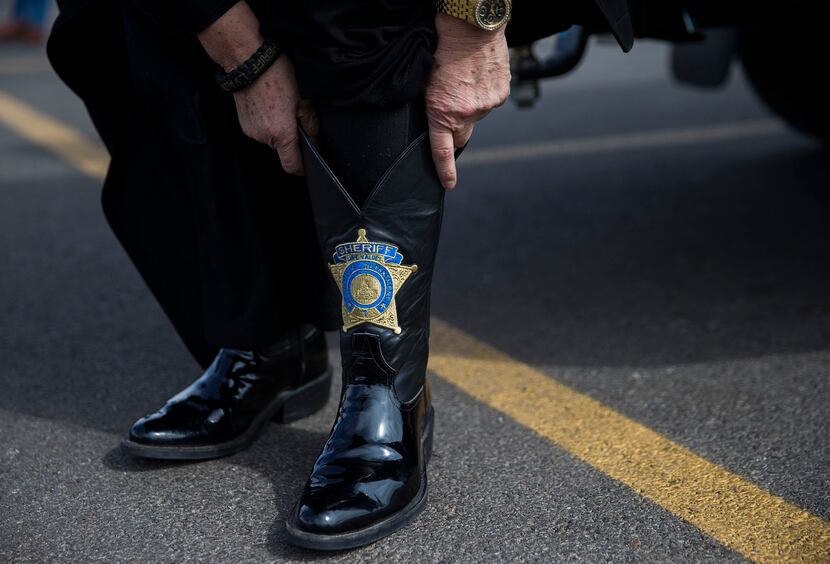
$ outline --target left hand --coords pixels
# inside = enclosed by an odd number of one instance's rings
[[[510,76],[509,53],[503,29],[496,31],[486,31],[475,27],[459,19],[443,14],[437,14],[436,21],[438,43],[435,55],[435,63],[425,93],[426,106],[432,154],[440,180],[445,188],[452,189],[457,185],[457,174],[454,155],[456,148],[466,145],[472,134],[475,123],[506,101],[510,90]]]

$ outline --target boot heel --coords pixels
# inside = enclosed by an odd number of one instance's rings
[[[423,442],[423,453],[425,464],[429,463],[432,455],[433,447],[434,421],[434,409],[431,408],[428,415],[428,420],[425,426]]]
[[[332,375],[332,368],[328,367],[326,371],[318,377],[310,381],[288,395],[280,408],[272,418],[275,423],[287,424],[306,417],[320,410],[327,404],[330,394]]]

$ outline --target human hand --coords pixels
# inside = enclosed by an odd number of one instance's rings
[[[234,93],[238,117],[241,128],[248,137],[268,145],[278,153],[282,165],[286,172],[299,175],[303,173],[297,123],[298,119],[310,136],[315,137],[318,131],[318,122],[310,102],[300,99],[293,66],[284,53],[248,87]],[[245,1],[239,1],[207,28],[198,34],[198,38],[209,55],[227,71],[234,69],[250,57],[264,43],[259,31],[259,22],[253,12]]]
[[[503,29],[496,31],[485,31],[456,18],[443,14],[437,14],[436,21],[438,43],[435,55],[435,63],[425,93],[426,106],[432,154],[440,180],[445,188],[452,189],[457,185],[457,174],[454,155],[456,148],[466,145],[472,134],[475,123],[484,117],[493,109],[503,104],[509,95],[510,77],[509,53]]]
[[[244,133],[249,137],[264,144],[268,145],[278,153],[283,169],[290,174],[301,175],[303,171],[297,124],[298,120],[309,135],[316,138],[318,130],[317,117],[310,102],[300,98],[292,64],[284,54],[252,84],[243,90],[234,93],[239,122]]]

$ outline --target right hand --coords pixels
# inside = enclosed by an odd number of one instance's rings
[[[436,17],[437,47],[435,53],[435,62],[425,92],[426,107],[432,152],[439,178],[446,189],[453,189],[457,183],[455,151],[467,144],[473,132],[474,125],[491,111],[505,102],[509,94],[511,80],[508,47],[503,28],[497,31],[483,31],[459,19],[440,13]]]
[[[310,102],[306,100],[301,100],[292,64],[286,55],[282,54],[277,61],[260,76],[253,84],[242,90],[234,93],[239,122],[244,133],[249,137],[269,146],[278,153],[283,168],[288,174],[303,175],[303,169],[297,124],[298,120],[309,135],[315,138],[319,129],[316,115]]]

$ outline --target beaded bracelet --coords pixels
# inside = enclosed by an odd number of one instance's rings
[[[230,71],[217,73],[215,79],[221,89],[227,92],[236,92],[249,86],[260,76],[279,58],[281,51],[279,44],[271,40],[265,40],[261,46],[243,63]]]

